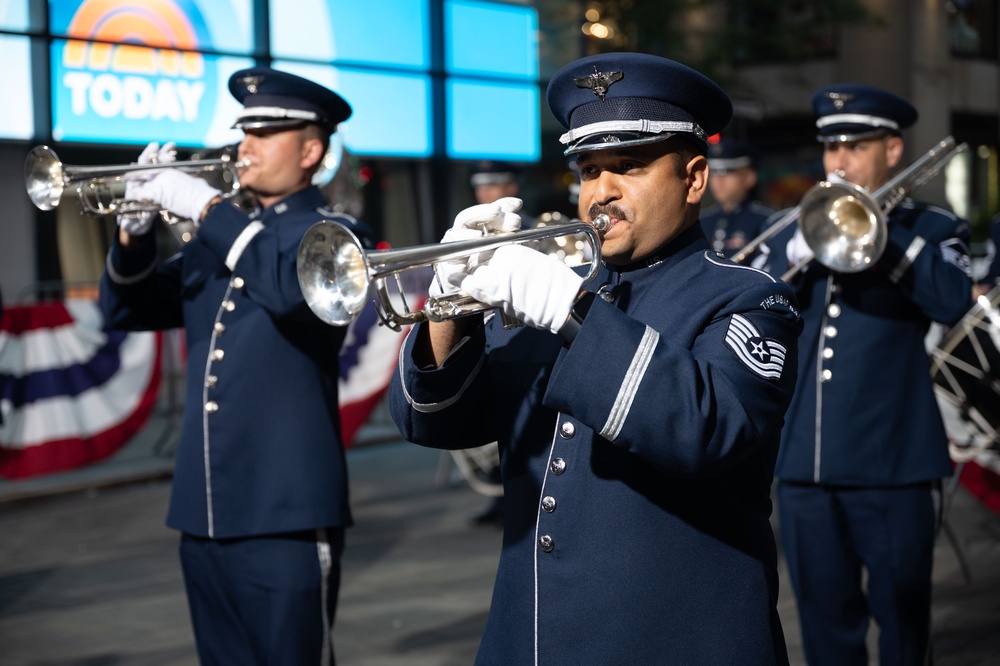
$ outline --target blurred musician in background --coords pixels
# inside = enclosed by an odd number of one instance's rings
[[[923,664],[928,654],[933,546],[940,517],[940,480],[952,474],[947,439],[930,378],[925,341],[932,320],[952,326],[970,307],[969,226],[950,212],[906,198],[888,214],[888,244],[880,259],[869,270],[839,274],[814,261],[790,281],[798,296],[805,327],[799,342],[799,379],[786,418],[776,470],[781,536],[797,601],[806,656],[810,664],[868,664],[865,640],[870,614],[879,625],[879,664]],[[872,191],[887,182],[903,156],[902,132],[917,120],[917,111],[908,101],[876,87],[844,84],[821,89],[813,96],[825,172]],[[779,276],[810,253],[798,225],[793,225],[770,240],[772,271]]]
[[[702,227],[714,250],[730,258],[759,234],[765,222],[774,211],[755,199],[755,189],[758,181],[757,170],[759,157],[755,147],[741,140],[724,138],[709,146],[708,160],[709,170],[709,189],[716,203],[702,213],[700,219]],[[748,257],[749,263],[756,266],[763,261],[757,259],[763,252],[763,246]]]
[[[338,407],[338,354],[347,328],[327,326],[310,311],[300,291],[296,269],[297,247],[307,228],[323,218],[342,222],[371,245],[371,231],[352,218],[329,210],[320,189],[310,184],[338,124],[348,118],[352,109],[339,95],[306,79],[264,67],[235,72],[228,83],[231,93],[245,106],[234,126],[246,134],[239,148],[241,186],[255,194],[256,207],[249,215],[235,207],[205,181],[175,169],[155,170],[127,183],[129,197],[150,202],[198,224],[196,236],[165,264],[156,265],[156,235],[149,233],[153,214],[123,218],[109,253],[101,283],[100,302],[109,326],[132,331],[184,327],[188,362],[186,402],[167,523],[182,533],[180,554],[199,656],[203,664],[326,664],[333,660],[332,629],[340,579],[340,558],[351,517]],[[170,162],[170,151],[151,143],[139,161]]]

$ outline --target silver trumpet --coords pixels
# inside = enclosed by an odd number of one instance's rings
[[[178,169],[191,173],[224,172],[226,182],[230,184],[234,193],[239,188],[238,169],[248,165],[245,161],[235,161],[227,156],[217,159],[141,164],[86,166],[64,165],[49,146],[37,146],[30,151],[24,166],[24,177],[27,194],[35,206],[42,210],[51,210],[58,206],[67,188],[74,187],[82,208],[87,213],[98,215],[138,214],[144,212],[162,212],[160,206],[151,202],[130,200],[114,196],[111,185],[123,183],[129,174],[156,169]]]
[[[342,224],[328,220],[317,222],[308,229],[300,244],[297,259],[298,280],[307,304],[322,321],[332,325],[347,325],[359,316],[374,289],[376,310],[383,324],[394,330],[423,321],[443,321],[490,310],[493,306],[480,302],[461,291],[427,298],[422,309],[413,312],[402,296],[402,311],[398,310],[389,295],[386,278],[394,277],[401,297],[403,293],[399,275],[403,272],[494,251],[504,245],[537,243],[561,236],[584,234],[591,245],[589,269],[584,278],[584,284],[592,280],[599,272],[601,257],[599,233],[610,229],[610,218],[601,214],[591,223],[575,220],[567,223],[513,232],[494,233],[481,238],[447,243],[437,243],[397,249],[367,251],[354,234]]]
[[[845,273],[861,272],[873,266],[884,252],[887,241],[887,214],[912,191],[935,177],[953,157],[968,148],[966,142],[956,146],[953,138],[948,136],[920,158],[872,193],[852,183],[826,181],[820,182],[808,190],[797,207],[791,210],[746,245],[732,260],[740,264],[760,245],[797,220],[811,254],[781,276],[787,281],[814,260],[835,271]]]

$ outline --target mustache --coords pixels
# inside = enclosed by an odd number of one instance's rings
[[[593,220],[599,215],[604,214],[612,218],[627,222],[627,216],[623,210],[613,204],[604,206],[596,204],[593,204],[588,210],[589,219]]]

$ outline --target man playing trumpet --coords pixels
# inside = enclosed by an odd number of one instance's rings
[[[762,272],[733,264],[713,253],[697,219],[707,185],[706,136],[723,130],[733,113],[729,97],[709,79],[680,63],[641,53],[613,53],[576,60],[555,73],[548,87],[548,105],[564,127],[565,154],[577,156],[581,178],[579,215],[589,221],[606,214],[612,223],[600,242],[604,263],[596,278],[581,290],[582,277],[559,260],[522,245],[501,246],[487,264],[450,268],[439,289],[461,290],[527,324],[508,331],[497,316],[476,316],[416,326],[407,338],[389,394],[393,416],[405,438],[426,446],[458,448],[499,441],[505,500],[503,545],[489,617],[476,664],[577,664],[788,663],[777,609],[776,550],[769,522],[771,473],[783,414],[794,386],[795,344],[800,325],[790,288]],[[462,236],[484,224],[507,230],[517,227],[518,200],[463,211],[446,237]]]
[[[196,237],[166,263],[156,266],[156,245],[149,218],[123,218],[102,275],[100,301],[109,326],[131,331],[184,327],[188,362],[186,401],[167,524],[182,533],[180,554],[199,656],[203,664],[322,664],[332,660],[332,626],[337,598],[345,528],[351,524],[338,406],[338,355],[347,328],[329,326],[316,317],[303,300],[296,274],[297,250],[305,231],[320,219],[336,219],[370,244],[372,234],[355,219],[329,211],[320,189],[310,184],[338,124],[348,118],[352,109],[339,95],[310,81],[265,67],[236,72],[229,81],[230,92],[245,106],[235,125],[246,134],[239,150],[241,186],[256,195],[256,209],[248,215],[229,203],[204,181],[167,166],[146,180],[128,183],[129,196],[148,201],[198,224]],[[143,160],[170,160],[155,144],[145,150]]]
[[[814,261],[790,281],[798,296],[805,327],[799,345],[799,381],[786,418],[776,472],[781,535],[798,604],[805,653],[810,664],[867,664],[865,638],[871,614],[880,627],[879,664],[924,664],[928,653],[933,544],[940,515],[940,480],[951,474],[946,435],[932,387],[924,341],[932,320],[951,326],[970,308],[969,225],[948,211],[906,198],[889,213],[887,247],[871,269],[841,274]],[[826,172],[873,192],[888,181],[904,155],[902,132],[917,120],[917,111],[909,102],[885,90],[866,85],[846,84],[823,88],[812,97]],[[794,224],[770,241],[772,270],[778,276],[812,253]],[[867,572],[867,588],[862,587],[862,571]]]

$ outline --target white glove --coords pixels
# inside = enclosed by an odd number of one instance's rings
[[[159,172],[149,181],[135,183],[134,192],[138,198],[158,204],[164,209],[182,218],[191,220],[198,224],[204,209],[212,199],[221,195],[220,191],[212,187],[204,180],[175,169],[167,169]]]
[[[806,242],[800,228],[796,228],[795,234],[788,242],[786,246],[786,256],[789,263],[789,267],[795,266],[801,261],[813,254]]]
[[[462,289],[478,301],[500,308],[504,314],[519,320],[530,326],[555,333],[564,325],[583,285],[583,278],[558,259],[522,245],[506,245],[496,250],[489,263],[479,267],[462,282]]]
[[[521,226],[521,219],[517,212],[522,207],[522,200],[514,197],[504,197],[492,203],[474,205],[461,211],[456,217],[451,231],[458,229],[480,229],[480,234],[502,232],[510,232],[519,230]]]
[[[492,203],[476,205],[465,209],[456,216],[452,226],[442,238],[441,243],[445,243],[479,238],[491,233],[516,231],[520,229],[521,219],[517,212],[521,208],[522,200],[514,197],[504,197]],[[459,291],[463,280],[474,270],[489,259],[491,253],[477,253],[464,258],[435,264],[435,276],[429,289],[429,295],[434,296]]]
[[[129,235],[142,235],[149,232],[157,215],[156,211],[141,211],[119,215],[117,220],[120,228]],[[137,164],[170,163],[175,160],[175,142],[168,142],[161,147],[158,142],[151,142],[144,149],[137,160]],[[154,170],[138,170],[126,174],[125,200],[130,201],[138,201],[135,190],[136,185],[155,176],[160,171]]]

